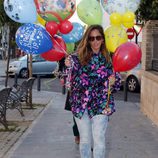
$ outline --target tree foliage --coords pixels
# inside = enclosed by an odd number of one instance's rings
[[[0,26],[5,26],[3,25],[7,24],[12,27],[14,28],[18,28],[20,25],[20,24],[16,22],[9,18],[5,12],[3,4],[4,0],[0,0]]]
[[[141,0],[138,10],[137,9],[136,13],[138,20],[142,21],[146,21],[145,22],[149,20],[158,20],[158,0]]]
[[[0,27],[6,26],[6,25],[9,26],[10,29],[10,36],[13,39],[12,43],[14,46],[15,44],[13,44],[13,43],[15,43],[14,38],[15,38],[15,33],[18,27],[20,26],[20,23],[18,23],[9,18],[6,13],[5,13],[4,6],[3,6],[4,0],[0,0]]]
[[[6,14],[4,10],[4,8],[3,4],[4,0],[0,0],[0,26],[4,26],[5,23],[16,23],[12,21]]]

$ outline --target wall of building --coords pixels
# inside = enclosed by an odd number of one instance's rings
[[[158,72],[152,70],[152,66],[153,50],[153,39],[154,41],[153,35],[157,34],[158,36],[158,20],[153,20],[155,21],[151,21],[147,22],[143,29],[142,40],[142,53],[143,51],[142,58],[142,69],[141,88],[141,108],[142,112],[150,118],[154,123],[158,125]],[[157,47],[158,49],[158,46]]]

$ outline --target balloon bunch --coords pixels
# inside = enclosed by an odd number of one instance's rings
[[[110,16],[110,21],[111,25],[120,26],[122,23],[124,27],[129,28],[133,27],[134,26],[135,14],[133,12],[129,11],[128,11],[123,14],[121,14],[117,12],[112,13]]]
[[[140,62],[141,58],[141,50],[138,45],[132,42],[128,42],[128,38],[126,29],[131,28],[134,26],[135,16],[134,12],[137,10],[139,3],[140,5],[140,0],[132,0],[134,1],[128,0],[112,0],[114,1],[108,0],[101,0],[101,4],[103,9],[109,14],[111,27],[110,25],[104,32],[105,33],[106,45],[109,52],[113,54],[113,60],[112,58],[114,69],[115,71],[119,72],[123,71],[127,71],[133,68]]]
[[[80,23],[76,22],[71,23],[69,19],[74,13],[76,9],[76,0],[26,0],[4,0],[4,8],[6,13],[11,19],[15,21],[24,24],[19,27],[16,33],[16,42],[20,49],[27,53],[32,54],[41,54],[41,56],[47,60],[52,61],[57,61],[64,57],[66,53],[71,53],[74,49],[74,43],[79,41],[82,37],[84,32],[84,27]],[[106,44],[108,51],[113,54],[113,63],[115,71],[126,71],[131,69],[139,63],[141,57],[141,53],[140,49],[136,44],[128,42],[128,36],[127,38],[126,28],[133,27],[134,23],[135,17],[134,13],[138,7],[140,0],[101,0],[100,3],[95,0],[81,0],[77,7],[77,14],[81,21],[88,25],[97,24],[102,24],[103,18],[103,10],[110,15],[110,21],[111,25],[105,30],[105,34]],[[125,68],[121,68],[122,65]]]
[[[74,43],[78,41],[82,38],[84,30],[83,26],[78,23],[71,23],[68,19],[74,14],[76,7],[76,0],[49,0],[45,1],[37,0],[13,0],[7,1],[9,0],[4,0],[4,9],[6,13],[11,19],[15,21],[24,24],[19,27],[15,35],[16,37],[16,42],[19,48],[26,53],[31,54],[40,54],[45,59],[51,61],[58,61],[62,59],[68,51],[73,51],[74,47]],[[67,47],[66,43],[69,43]]]

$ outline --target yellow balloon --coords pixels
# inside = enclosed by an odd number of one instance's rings
[[[115,26],[119,25],[117,26],[121,25],[121,14],[120,14],[116,12],[115,12],[111,14],[110,17],[110,21],[111,25],[117,25]]]
[[[106,46],[109,52],[114,53],[117,47],[124,43],[128,41],[127,33],[126,32],[124,28],[120,26],[110,26],[110,27],[106,29],[104,33],[105,35],[105,40]]]
[[[133,12],[127,11],[129,12],[124,13],[122,17],[122,22],[125,27],[129,28],[134,26],[135,14]]]
[[[37,15],[37,23],[39,23],[44,26],[46,25],[46,21],[39,15]]]
[[[130,23],[125,22],[123,23],[124,27],[128,28],[132,28],[134,26],[134,22],[128,22]]]

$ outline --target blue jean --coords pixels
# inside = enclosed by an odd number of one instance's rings
[[[107,127],[108,121],[108,116],[104,115],[97,115],[90,119],[88,115],[87,110],[86,110],[82,118],[80,119],[79,119],[75,117],[76,122],[79,130],[80,136],[80,152],[81,158],[91,158],[91,153],[92,141],[93,139],[93,158],[105,158],[105,135]]]

